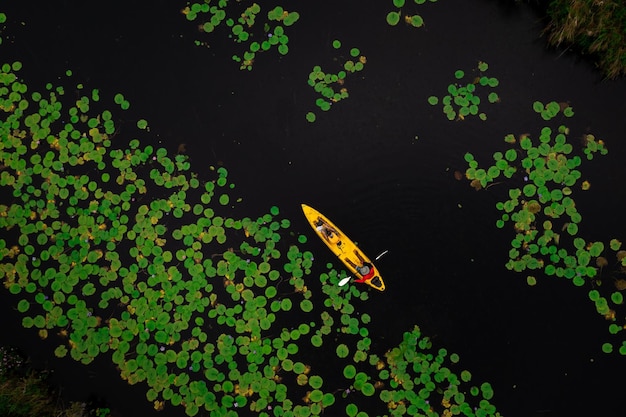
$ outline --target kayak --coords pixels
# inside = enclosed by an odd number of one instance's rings
[[[354,242],[349,239],[343,232],[326,217],[313,208],[305,204],[302,204],[302,209],[309,223],[319,237],[342,262],[354,276],[361,278],[364,276],[356,269],[364,264],[371,266],[370,272],[365,276],[372,276],[364,282],[370,286],[380,291],[385,291],[385,284],[377,269],[374,267],[373,263]]]

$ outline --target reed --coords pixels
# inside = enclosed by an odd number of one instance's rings
[[[47,378],[49,372],[34,369],[29,366],[27,361],[15,348],[0,346],[0,417],[87,417],[91,416],[100,417],[110,417],[109,408],[101,408],[82,402],[74,402],[64,403],[57,391],[51,385]]]
[[[580,48],[581,52],[592,55],[601,71],[610,79],[626,75],[626,4],[621,0],[552,0],[547,7],[549,22],[544,30],[549,43],[554,46],[568,45]]]

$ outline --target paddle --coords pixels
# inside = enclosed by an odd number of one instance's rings
[[[348,276],[339,281],[338,286],[343,286],[348,283],[351,279],[352,277],[350,276]],[[385,250],[376,257],[375,260],[376,261],[378,260],[388,252],[388,250]]]

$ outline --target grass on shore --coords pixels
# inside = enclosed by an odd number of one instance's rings
[[[71,402],[67,404],[63,403],[58,395],[53,389],[47,380],[47,372],[35,370],[28,366],[26,361],[15,349],[0,346],[0,416],[9,417],[109,417],[109,410],[105,408],[93,408],[82,402]]]
[[[626,75],[626,4],[621,0],[551,0],[547,7],[547,13],[550,19],[545,31],[549,43],[554,46],[569,45],[574,45],[580,48],[581,52],[593,55],[597,60],[598,66],[610,80],[621,76]]]

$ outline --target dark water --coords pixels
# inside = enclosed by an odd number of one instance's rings
[[[276,52],[259,56],[252,71],[239,71],[231,59],[231,43],[214,35],[210,48],[194,47],[197,29],[179,13],[184,2],[106,2],[94,13],[90,3],[69,1],[36,5],[14,1],[3,4],[8,17],[25,23],[14,27],[14,44],[3,45],[3,62],[18,59],[24,63],[23,76],[33,87],[64,78],[65,69],[72,69],[76,80],[111,95],[121,91],[132,104],[123,123],[131,130],[139,117],[149,120],[153,140],[174,151],[184,142],[195,172],[206,173],[210,165],[223,162],[245,203],[240,210],[252,218],[276,204],[299,231],[309,233],[299,207],[303,201],[323,211],[370,254],[390,250],[380,263],[388,288],[359,307],[382,318],[375,337],[382,350],[399,343],[402,332],[417,324],[439,344],[458,354],[477,380],[490,380],[495,390],[494,404],[506,416],[562,416],[586,409],[594,415],[624,415],[618,379],[626,370],[626,358],[601,354],[600,345],[608,337],[608,323],[596,313],[585,292],[562,279],[538,276],[539,285],[528,287],[525,274],[514,274],[505,269],[512,232],[493,227],[499,213],[494,206],[509,190],[502,185],[478,193],[452,175],[456,170],[465,171],[464,153],[469,151],[486,164],[493,152],[504,149],[504,134],[537,134],[545,122],[532,111],[532,101],[568,101],[574,108],[576,117],[566,120],[574,138],[590,132],[606,142],[610,153],[580,167],[593,188],[575,200],[584,220],[579,234],[589,240],[626,239],[626,227],[622,219],[626,192],[621,181],[626,178],[624,137],[626,82],[605,81],[589,62],[569,52],[546,49],[540,15],[524,4],[483,0],[444,0],[418,8],[426,23],[425,28],[389,27],[383,19],[393,2],[296,3],[283,6],[299,10],[302,19],[289,31],[289,55],[278,59]],[[2,293],[2,313],[7,327],[0,342],[20,345],[40,364],[53,368],[68,397],[82,399],[95,391],[126,415],[150,413],[143,386],[127,386],[104,357],[88,369],[68,359],[59,361],[52,354],[53,343],[42,343],[34,334],[19,329],[20,316],[12,309],[16,301]],[[442,96],[456,69],[472,69],[480,59],[489,63],[489,74],[498,78],[501,104],[481,104],[489,119],[452,122],[425,101],[429,95]],[[368,59],[364,70],[346,80],[350,95],[311,125],[304,118],[317,98],[305,81],[314,64],[331,69],[337,53],[329,44],[339,38],[346,47],[357,46]],[[333,260],[320,241],[309,243],[317,258]]]

